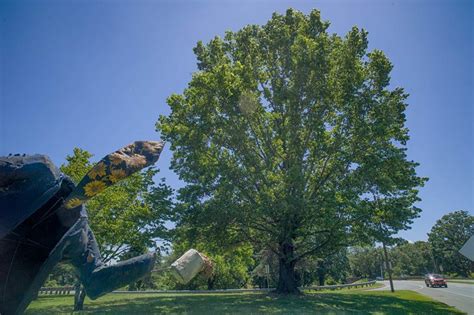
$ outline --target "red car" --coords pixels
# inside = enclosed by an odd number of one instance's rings
[[[427,287],[443,287],[447,288],[448,286],[446,281],[442,275],[436,274],[427,274],[425,277],[425,283]]]

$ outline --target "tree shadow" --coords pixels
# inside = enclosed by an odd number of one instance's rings
[[[418,298],[418,294],[412,292],[404,294],[399,292],[399,294],[392,295],[384,293],[373,293],[369,294],[359,293],[330,293],[308,294],[296,296],[277,296],[269,294],[256,293],[252,294],[212,294],[162,295],[109,295],[94,301],[87,300],[84,311],[75,314],[221,314],[267,314],[271,313],[280,314],[306,314],[310,313],[329,314],[371,313],[386,314],[450,314],[457,313],[454,309],[442,303],[436,302],[423,298]],[[33,305],[26,313],[31,314],[71,314],[73,305],[64,298],[45,297],[40,299],[51,299],[40,301],[37,306]],[[415,294],[415,299],[406,298],[413,294]]]

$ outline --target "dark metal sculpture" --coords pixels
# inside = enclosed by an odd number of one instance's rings
[[[140,278],[153,269],[155,258],[154,254],[147,254],[110,266],[104,266],[94,235],[89,226],[84,202],[108,187],[137,171],[156,162],[163,148],[163,142],[137,141],[103,158],[80,182],[77,186],[57,169],[46,155],[0,157],[0,314],[21,314],[36,296],[38,291],[52,269],[60,260],[67,260],[73,264],[88,296],[93,299]]]

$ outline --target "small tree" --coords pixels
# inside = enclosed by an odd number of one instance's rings
[[[265,26],[250,25],[237,32],[227,32],[224,39],[216,37],[207,44],[199,42],[194,50],[198,60],[198,70],[182,95],[172,95],[167,99],[172,114],[160,117],[157,128],[173,150],[172,167],[188,185],[179,191],[183,211],[181,219],[188,224],[215,235],[232,231],[261,248],[273,251],[279,259],[279,276],[277,291],[281,293],[298,293],[294,267],[301,260],[311,256],[324,257],[354,242],[364,231],[364,225],[371,222],[374,209],[367,206],[366,196],[388,176],[379,179],[382,170],[389,169],[394,176],[389,193],[394,196],[418,193],[413,188],[423,183],[415,174],[416,163],[407,160],[405,150],[408,134],[405,124],[406,95],[402,88],[389,89],[391,64],[381,51],[367,52],[367,32],[354,27],[345,37],[327,33],[329,23],[321,20],[319,11],[314,10],[308,16],[291,9],[284,15],[274,14]],[[395,211],[403,225],[409,223],[417,211]]]
[[[89,222],[97,240],[102,254],[102,260],[106,263],[113,260],[124,258],[131,249],[142,248],[140,249],[156,248],[158,239],[165,240],[169,238],[169,231],[165,225],[166,221],[172,218],[172,204],[171,197],[173,192],[170,187],[166,185],[163,179],[156,185],[152,178],[157,174],[158,170],[150,168],[141,172],[132,175],[89,200],[86,205],[89,218]],[[67,163],[61,166],[61,171],[70,177],[76,184],[94,166],[90,161],[92,154],[79,148],[75,148],[72,156],[66,156]],[[77,310],[82,309],[85,293],[82,288],[81,292],[77,292],[75,304]],[[76,288],[80,288],[80,284],[76,283]]]
[[[450,212],[439,219],[428,234],[429,240],[437,266],[441,265],[444,272],[456,273],[465,277],[469,277],[472,270],[473,272],[473,263],[458,252],[461,248],[474,233],[474,217],[466,211],[460,211]]]

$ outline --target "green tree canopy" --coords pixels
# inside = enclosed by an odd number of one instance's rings
[[[458,252],[461,248],[474,233],[474,216],[470,215],[467,211],[456,211],[445,215],[435,223],[428,235],[434,258],[437,264],[442,266],[443,272],[456,273],[467,278],[473,270],[473,263]]]
[[[415,173],[416,163],[406,159],[406,143],[409,138],[405,125],[406,93],[400,88],[389,89],[391,63],[380,50],[368,52],[367,32],[354,27],[344,38],[328,32],[329,23],[321,20],[319,11],[314,10],[308,16],[291,9],[285,15],[275,14],[264,26],[250,25],[236,32],[227,32],[224,38],[216,37],[206,44],[199,42],[194,49],[198,62],[198,70],[182,94],[174,94],[167,99],[172,114],[160,117],[156,126],[173,151],[172,167],[187,184],[179,193],[183,211],[181,218],[184,223],[217,238],[237,235],[253,243],[255,247],[271,249],[279,258],[279,278],[277,292],[297,292],[295,265],[300,260],[313,255],[323,257],[351,244],[371,230],[372,218],[384,203],[372,206],[374,195],[386,200],[383,213],[398,220],[384,220],[385,230],[404,228],[421,211],[411,205],[417,200],[417,187],[424,182]]]
[[[173,192],[170,187],[166,185],[163,178],[157,185],[152,181],[158,170],[149,168],[127,178],[102,192],[87,202],[87,210],[89,217],[89,222],[96,237],[105,262],[119,259],[131,249],[141,248],[145,251],[149,248],[156,248],[156,240],[169,240],[169,232],[165,224],[167,220],[171,219],[173,210],[171,197]],[[79,148],[75,148],[72,155],[66,158],[67,163],[61,166],[60,170],[77,183],[94,166],[90,161],[92,154]]]
[[[241,288],[250,285],[251,279],[251,271],[254,267],[253,248],[248,244],[238,244],[230,248],[224,248],[211,241],[207,242],[194,239],[185,239],[182,234],[177,231],[176,236],[173,241],[173,252],[170,257],[167,257],[167,262],[172,262],[186,252],[189,248],[193,248],[206,255],[213,262],[213,271],[209,278],[199,275],[186,284],[182,284],[168,274],[161,275],[161,277],[166,279],[165,283],[168,288],[181,290],[184,289],[192,290],[201,289],[224,289]]]
[[[394,275],[398,276],[422,276],[428,273],[435,272],[431,250],[429,243],[424,241],[416,241],[418,242],[401,244],[393,248],[390,255],[392,259]]]
[[[383,271],[385,270],[384,265],[383,253],[382,248],[376,248],[372,246],[356,246],[349,249],[349,255],[348,255],[350,266],[352,276],[356,278],[364,278],[375,279],[376,277],[383,276]]]

